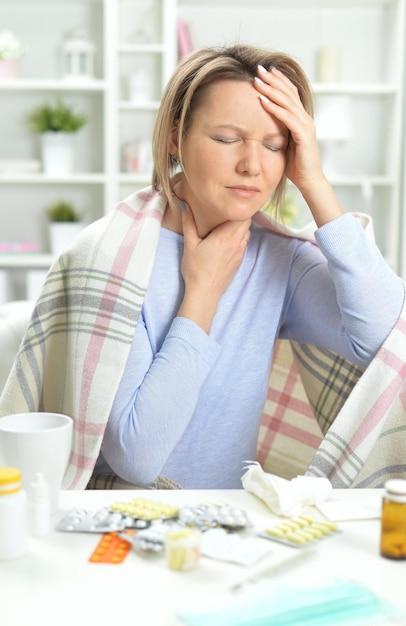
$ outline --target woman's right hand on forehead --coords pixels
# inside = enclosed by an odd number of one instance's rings
[[[319,227],[343,214],[344,210],[335,195],[334,191],[323,172],[320,154],[314,121],[304,108],[295,85],[279,70],[273,69],[268,72],[263,68],[259,68],[258,75],[259,80],[254,81],[255,86],[259,92],[262,106],[269,114],[274,116],[290,130],[290,141],[288,151],[288,161],[286,169],[286,175],[299,189],[308,205],[316,222]]]
[[[299,96],[297,88],[282,72],[275,68],[268,71],[260,66],[258,70],[258,75],[255,86],[260,93],[261,103],[264,109],[269,113],[274,116],[287,127],[290,133],[289,157],[286,174],[291,181],[300,189],[314,183],[317,177],[323,178],[321,161],[314,122],[310,115],[305,110]]]

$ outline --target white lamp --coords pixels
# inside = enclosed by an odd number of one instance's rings
[[[94,78],[94,59],[95,47],[89,39],[85,30],[81,29],[77,29],[70,34],[63,44],[63,75],[65,79],[84,79],[88,80]]]
[[[318,97],[315,121],[317,136],[320,146],[322,158],[323,170],[327,176],[333,176],[340,173],[335,165],[333,156],[336,145],[350,140],[352,136],[352,127],[351,100],[348,96],[338,95],[328,95]]]

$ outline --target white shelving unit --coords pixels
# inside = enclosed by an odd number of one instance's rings
[[[104,131],[105,123],[104,114],[109,86],[105,76],[104,41],[105,6],[103,2],[32,0],[4,0],[0,5],[0,28],[11,30],[28,44],[28,50],[22,62],[21,76],[13,80],[0,80],[0,159],[29,159],[40,160],[39,137],[30,133],[25,122],[27,113],[35,106],[45,101],[53,101],[59,97],[85,113],[90,122],[75,136],[76,148],[75,172],[65,177],[50,177],[41,172],[33,174],[17,173],[0,173],[0,240],[18,242],[30,241],[39,244],[39,254],[8,253],[0,255],[0,267],[12,277],[10,297],[26,297],[25,285],[34,284],[33,276],[38,275],[38,286],[52,260],[49,250],[45,209],[57,199],[69,200],[80,210],[85,212],[87,222],[95,219],[103,212],[106,201],[109,177],[104,157],[105,146]],[[95,75],[93,80],[65,80],[62,75],[62,47],[65,37],[77,27],[85,28],[90,38],[96,44]]]
[[[177,0],[160,0],[153,2],[145,0],[118,0],[118,39],[116,45],[117,72],[120,78],[116,103],[118,123],[116,126],[118,133],[115,143],[119,151],[116,157],[116,163],[120,163],[119,174],[119,197],[123,197],[134,190],[149,184],[151,180],[152,166],[150,148],[154,121],[162,93],[177,63]],[[126,144],[128,157],[124,159],[124,148]]]
[[[10,29],[28,43],[29,49],[22,63],[22,74],[16,79],[0,80],[0,159],[39,159],[39,138],[28,132],[25,122],[26,113],[39,103],[59,96],[85,113],[90,121],[77,135],[77,159],[74,175],[53,177],[42,174],[0,173],[0,241],[18,242],[33,241],[39,244],[39,253],[0,253],[0,272],[12,278],[12,288],[7,297],[26,297],[26,277],[38,271],[38,285],[42,282],[45,272],[53,260],[49,250],[45,210],[55,199],[68,199],[84,214],[87,222],[93,221],[112,208],[117,201],[129,192],[150,182],[150,171],[124,172],[121,162],[121,145],[144,132],[145,141],[149,137],[162,90],[177,61],[176,0],[2,0],[0,7],[0,29]],[[61,77],[61,49],[65,36],[76,28],[84,28],[96,47],[94,80],[67,81]],[[126,92],[126,82],[131,74],[141,69],[148,71],[153,84],[154,96],[139,105],[131,101]],[[38,13],[45,18],[38,24]],[[141,32],[145,40],[139,40]]]
[[[340,173],[329,177],[338,196],[347,210],[365,212],[373,215],[377,242],[391,266],[406,277],[405,261],[401,267],[401,251],[405,240],[400,237],[404,201],[401,196],[402,166],[402,145],[404,133],[405,43],[406,28],[404,0],[254,0],[249,3],[238,0],[178,0],[179,18],[188,23],[195,47],[237,42],[249,43],[290,53],[300,61],[311,81],[317,105],[322,98],[339,95],[351,99],[353,136],[347,143],[337,143],[334,156]],[[342,64],[341,79],[336,83],[317,82],[316,51],[327,46],[337,46],[341,49]]]

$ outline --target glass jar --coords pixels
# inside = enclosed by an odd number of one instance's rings
[[[185,529],[172,530],[168,531],[165,537],[165,549],[167,565],[170,569],[180,571],[194,569],[198,565],[200,557],[201,533],[197,528],[183,528]]]
[[[385,492],[382,503],[381,533],[380,550],[381,556],[391,559],[402,560],[406,560],[406,480],[400,479],[391,479],[385,483]]]

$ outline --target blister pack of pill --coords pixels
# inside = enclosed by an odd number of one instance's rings
[[[134,498],[126,502],[122,501],[115,502],[110,505],[111,511],[120,513],[123,515],[129,516],[135,519],[149,521],[170,519],[177,518],[179,512],[179,508],[156,500],[139,497],[138,498]]]
[[[153,521],[157,520],[176,519],[178,514],[178,508],[164,503],[142,498],[137,498],[127,502],[115,502],[109,506],[103,507],[97,510],[75,509],[71,510],[56,526],[56,530],[71,532],[93,532],[98,533],[121,531],[125,529],[134,529],[141,530],[149,527]]]
[[[245,510],[223,503],[203,503],[193,506],[187,506],[180,508],[158,501],[142,498],[136,498],[127,502],[121,501],[93,511],[79,508],[69,511],[56,526],[56,530],[70,532],[89,532],[100,533],[121,531],[128,529],[143,530],[158,522],[178,521],[182,526],[195,527],[202,531],[212,528],[221,527],[231,531],[242,530],[251,525]]]
[[[179,519],[185,526],[196,527],[200,530],[204,531],[210,528],[221,527],[231,531],[243,530],[251,525],[246,512],[242,509],[235,507],[223,502],[214,503],[206,502],[194,506],[182,507],[179,511]]]
[[[120,537],[119,535],[113,532],[108,533],[103,533],[103,534],[96,547],[89,558],[90,563],[104,563],[119,564],[123,562],[132,548],[132,543],[125,538]]]
[[[138,531],[131,537],[121,534],[120,536],[125,538],[129,541],[131,541],[135,549],[142,552],[155,554],[162,553],[164,549],[165,538],[166,534],[171,527],[168,522],[154,521],[148,528]]]
[[[335,523],[327,520],[320,521],[316,520],[309,516],[303,515],[286,520],[267,528],[262,532],[258,536],[274,541],[298,548],[308,547],[312,543],[320,541],[332,536],[340,531]]]
[[[105,533],[119,531],[132,526],[133,522],[132,518],[124,516],[120,513],[114,512],[106,507],[93,511],[77,508],[70,511],[62,518],[56,526],[56,530],[68,532],[76,532]]]

